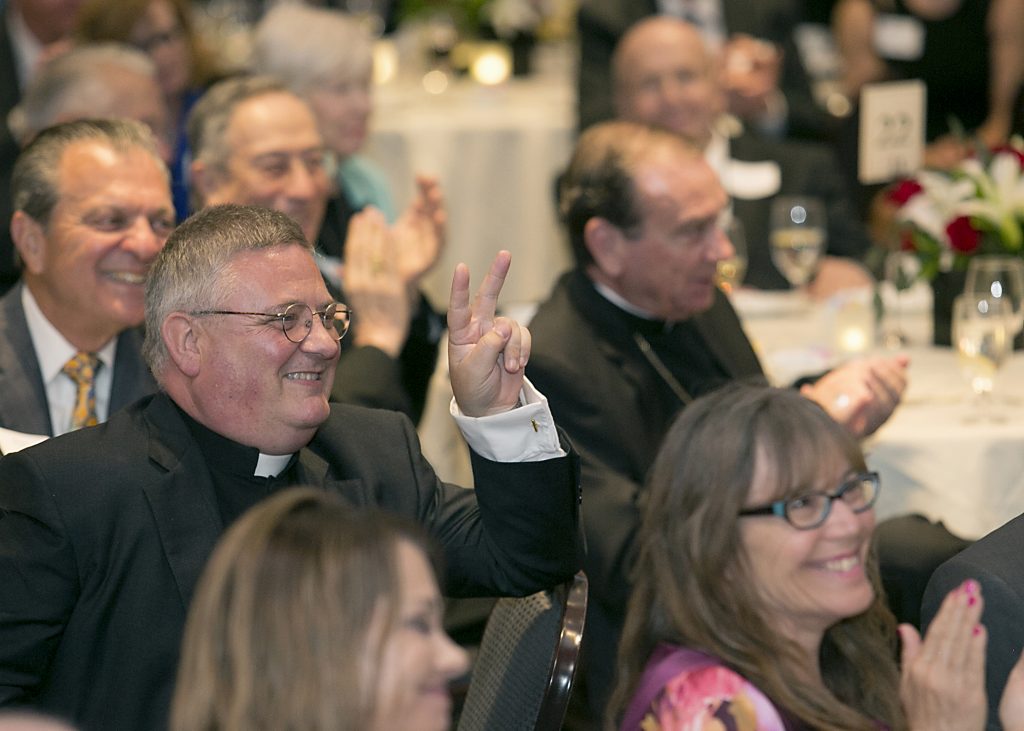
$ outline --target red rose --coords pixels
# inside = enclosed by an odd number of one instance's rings
[[[902,206],[924,189],[915,179],[909,178],[900,181],[892,186],[888,193],[888,199],[898,206]]]
[[[905,228],[900,235],[900,250],[902,251],[911,253],[916,252],[917,248],[915,244],[911,230]]]
[[[963,254],[971,254],[977,249],[980,243],[981,236],[979,232],[971,226],[969,217],[965,216],[960,216],[949,223],[945,229],[950,239],[952,249]]]
[[[1015,156],[1018,162],[1020,168],[1024,169],[1024,151],[1021,150],[1013,146],[1007,145],[997,146],[992,151],[993,158],[996,154],[1003,153],[1009,153]]]

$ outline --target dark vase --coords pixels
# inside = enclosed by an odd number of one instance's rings
[[[529,33],[520,32],[511,38],[510,44],[512,55],[512,72],[514,76],[520,77],[529,75],[532,71],[533,65],[533,55],[537,41],[536,35]]]
[[[961,271],[938,272],[931,283],[933,292],[933,341],[934,345],[951,346],[951,332],[953,300],[963,292],[966,280],[966,271]]]

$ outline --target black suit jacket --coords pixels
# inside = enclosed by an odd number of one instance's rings
[[[580,53],[578,68],[578,129],[615,116],[612,100],[611,59],[617,42],[634,23],[658,12],[657,0],[583,0],[577,18]],[[800,19],[792,0],[722,0],[724,24],[729,34],[742,33],[768,39],[780,45],[784,54],[780,86],[789,106],[788,126],[790,134],[815,139],[827,134],[830,121],[827,115],[815,102],[811,93],[809,79],[793,39],[792,30]]]
[[[731,158],[745,162],[773,161],[780,167],[780,188],[777,194],[757,199],[732,198],[734,213],[743,225],[748,247],[748,271],[744,283],[763,289],[787,289],[791,285],[772,263],[769,242],[771,204],[778,195],[804,195],[817,197],[824,202],[826,217],[828,254],[862,260],[871,244],[866,229],[858,217],[856,205],[849,194],[837,160],[829,148],[819,144],[786,140],[771,140],[750,132],[745,132],[729,140]]]
[[[986,689],[989,707],[987,727],[990,731],[999,731],[998,707],[1008,675],[1024,647],[1024,562],[1020,559],[1024,540],[1024,516],[1019,516],[942,564],[934,573],[927,586],[922,606],[922,627],[930,624],[947,593],[971,577],[981,584],[984,603],[982,621],[988,633],[986,660]]]
[[[45,388],[32,342],[21,299],[22,286],[17,286],[0,299],[0,426],[22,432],[49,435],[53,434]],[[129,329],[119,335],[116,349],[109,409],[110,414],[140,398],[155,391],[157,387],[141,354],[143,335],[140,329]]]
[[[194,438],[172,401],[163,393],[139,401],[101,425],[65,435],[0,460],[0,685],[0,705],[27,703],[74,720],[85,731],[104,729],[159,729],[165,726],[186,612],[198,577],[223,529],[209,472]],[[334,404],[331,415],[297,459],[300,482],[336,491],[355,506],[377,506],[422,522],[443,546],[447,571],[443,584],[448,595],[525,594],[567,579],[578,569],[576,510],[578,499],[575,458],[565,458],[536,463],[499,464],[475,457],[475,492],[440,482],[422,455],[410,421],[392,412]]]
[[[601,296],[583,273],[577,270],[561,277],[548,301],[542,304],[529,325],[533,341],[527,375],[547,397],[555,419],[569,435],[581,458],[581,481],[584,498],[583,525],[587,551],[583,565],[590,581],[584,670],[591,695],[602,699],[610,688],[616,647],[629,590],[628,576],[635,559],[641,488],[664,436],[682,406],[668,390],[633,341],[633,332],[621,310]],[[761,367],[728,300],[719,292],[711,309],[693,319],[712,352],[735,379],[764,379]]]
[[[9,230],[10,219],[13,212],[11,197],[11,183],[10,179],[14,164],[20,150],[7,124],[8,114],[20,100],[21,93],[14,50],[9,35],[7,13],[4,6],[0,3],[0,294],[11,288],[18,279],[19,270],[14,261],[14,249]]]

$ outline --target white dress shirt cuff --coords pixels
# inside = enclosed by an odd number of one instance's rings
[[[453,397],[450,406],[450,412],[471,449],[484,458],[498,462],[521,462],[540,461],[565,456],[566,452],[561,448],[557,432],[547,399],[526,378],[520,394],[520,406],[499,414],[481,417],[464,416]]]

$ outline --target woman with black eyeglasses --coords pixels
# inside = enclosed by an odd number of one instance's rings
[[[977,582],[967,581],[949,595],[923,641],[910,625],[901,625],[902,670],[895,663],[896,622],[884,602],[871,543],[880,478],[868,469],[856,440],[815,404],[791,390],[736,385],[691,403],[669,433],[651,472],[639,535],[640,551],[619,657],[618,682],[607,727],[632,731],[722,729],[781,731],[811,729],[968,731],[985,727],[986,708],[983,673],[986,635],[980,620],[983,602]],[[1024,693],[1024,681],[1009,684],[1007,693]],[[1007,729],[1020,719],[1003,718]]]

